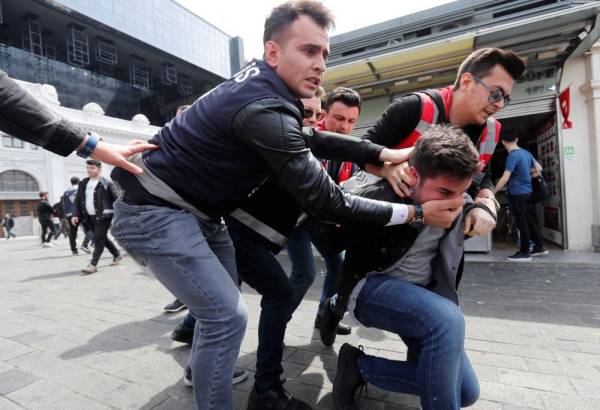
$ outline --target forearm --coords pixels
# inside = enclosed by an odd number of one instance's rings
[[[494,195],[495,194],[504,188],[507,183],[509,178],[503,175],[498,181],[493,191]]]
[[[304,129],[303,134],[307,147],[319,158],[337,161],[346,161],[361,164],[369,163],[374,164],[379,164],[384,147],[373,143],[369,141],[346,135],[312,129]]]
[[[25,141],[42,147],[59,155],[66,156],[73,152],[83,141],[85,133],[80,129],[58,115],[42,104],[3,72],[0,70],[0,130]]]

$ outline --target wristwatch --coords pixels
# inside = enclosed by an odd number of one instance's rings
[[[82,148],[77,151],[77,155],[83,158],[88,158],[92,153],[95,149],[97,145],[100,140],[100,137],[96,134],[92,132],[89,132],[88,135],[89,136],[85,144]]]
[[[423,224],[425,223],[423,211],[422,206],[419,204],[414,204],[415,215],[411,222],[413,224]]]

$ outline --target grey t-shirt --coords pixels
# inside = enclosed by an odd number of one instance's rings
[[[380,273],[395,277],[420,285],[426,285],[430,282],[432,274],[432,269],[431,262],[435,256],[439,248],[439,241],[445,235],[446,230],[442,228],[438,228],[426,225],[419,226],[420,231],[415,241],[408,251],[394,264],[380,272],[371,272],[371,274]]]

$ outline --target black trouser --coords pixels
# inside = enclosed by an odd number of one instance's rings
[[[41,236],[42,244],[45,243],[49,243],[53,236],[55,232],[55,228],[51,218],[43,218],[45,219],[40,218],[39,221],[41,225]],[[47,235],[46,231],[48,231]]]
[[[543,245],[540,226],[535,209],[535,207],[531,202],[531,194],[519,195],[509,195],[508,196],[509,207],[513,214],[518,229],[520,233],[520,252],[524,254],[529,254],[529,247],[530,239],[533,241],[536,248],[541,248]]]
[[[76,244],[78,230],[79,226],[79,223],[78,223],[74,225],[71,220],[72,216],[67,218],[69,230],[69,239],[70,247],[73,253],[77,253],[77,242]]]
[[[92,265],[96,266],[103,252],[105,246],[114,257],[120,256],[120,254],[114,243],[107,237],[107,234],[112,222],[112,214],[106,215],[100,218],[90,217],[90,221],[93,227],[93,235],[95,246],[91,263]]]
[[[235,248],[236,263],[239,279],[246,283],[253,288],[262,296],[260,317],[258,327],[258,341],[255,380],[255,386],[259,392],[275,388],[281,385],[283,343],[287,325],[292,316],[293,304],[293,290],[286,273],[271,251],[264,246],[244,236],[232,222],[228,229]]]

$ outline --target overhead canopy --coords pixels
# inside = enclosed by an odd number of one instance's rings
[[[395,50],[376,55],[372,55],[336,65],[330,66],[324,76],[323,86],[328,90],[341,86],[354,88],[367,98],[385,94],[392,94],[452,83],[456,75],[457,68],[467,55],[476,48],[494,46],[512,49],[527,60],[529,69],[537,69],[541,67],[558,66],[569,56],[585,36],[598,37],[598,30],[591,30],[600,11],[600,5],[597,1],[576,6],[571,8],[511,21],[492,27],[475,27],[461,34],[454,34],[445,39],[425,43],[419,38],[420,43],[412,46],[408,43],[400,50],[396,44],[389,47]],[[597,38],[585,38],[586,42],[596,42]]]
[[[389,88],[400,88],[411,79],[424,83],[433,80],[429,77],[433,74],[455,69],[460,63],[473,49],[475,37],[469,34],[458,37],[413,47],[332,67],[326,71],[324,79],[324,86],[328,91],[338,86],[368,88],[380,87],[385,84]]]

